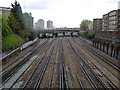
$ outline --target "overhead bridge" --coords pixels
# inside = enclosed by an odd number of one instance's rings
[[[38,37],[46,37],[50,35],[52,37],[66,36],[73,36],[71,37],[76,36],[80,35],[79,34],[79,29],[42,29],[44,30],[39,30]]]

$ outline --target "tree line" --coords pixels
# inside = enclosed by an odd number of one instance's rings
[[[5,38],[8,34],[13,33],[17,35],[26,41],[34,39],[36,37],[36,33],[34,29],[32,24],[33,24],[32,18],[33,18],[31,15],[26,12],[24,13],[23,14],[22,9],[20,5],[16,0],[13,5],[12,3],[11,5],[12,7],[10,12],[11,12],[9,17],[7,18],[9,19],[5,19],[3,16],[2,21],[2,28],[3,26],[2,31],[2,38]]]
[[[37,36],[37,32],[34,30],[33,25],[33,17],[31,16],[32,15],[26,12],[24,13],[23,14],[22,9],[20,5],[16,0],[13,5],[12,3],[11,5],[12,7],[10,11],[10,15],[7,17],[9,18],[7,18],[3,16],[0,19],[2,22],[0,26],[1,28],[2,26],[2,38],[0,38],[1,41],[2,39],[2,51],[4,52],[15,49],[16,48],[20,46],[24,43],[30,40],[32,40]]]
[[[90,29],[90,31],[93,30],[93,22],[90,20],[84,19],[83,21],[82,19],[80,26],[80,30],[84,31],[79,33],[81,34],[80,35],[87,38],[92,39],[94,39],[95,33],[93,32],[89,32]]]
[[[87,30],[92,30],[93,28],[93,22],[90,20],[84,19],[83,21],[82,19],[80,26],[80,30],[84,30],[82,31]]]

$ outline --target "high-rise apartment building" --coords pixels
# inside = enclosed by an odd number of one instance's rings
[[[101,18],[96,18],[98,19],[94,19],[93,22],[93,30],[102,30],[102,23],[103,19]]]
[[[35,29],[43,29],[44,27],[44,20],[43,19],[39,19],[38,22],[35,23]]]
[[[51,20],[47,21],[47,28],[53,28],[53,21],[49,21]]]
[[[43,19],[39,19],[38,22],[41,28],[44,28],[44,20]]]

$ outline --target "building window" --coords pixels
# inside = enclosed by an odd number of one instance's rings
[[[120,16],[117,18],[120,19]]]
[[[116,16],[114,16],[114,19],[116,19]]]
[[[118,23],[120,23],[120,20],[118,20]]]
[[[120,28],[120,25],[118,25],[118,28]]]

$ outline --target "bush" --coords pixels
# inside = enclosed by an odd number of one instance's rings
[[[85,32],[80,32],[80,35],[83,36],[87,36],[88,32],[89,31],[83,31]]]
[[[94,32],[90,32],[86,35],[90,38],[94,38],[95,34]]]
[[[8,35],[12,33],[12,30],[9,26],[7,22],[3,17],[2,20],[2,37],[4,38]]]
[[[83,34],[85,36],[87,36],[88,32],[89,31],[84,31]]]
[[[79,33],[82,37],[83,33],[83,32],[79,32]]]
[[[29,40],[34,40],[37,36],[37,31],[36,33],[33,29],[33,32],[32,30],[29,36]]]
[[[93,39],[95,35],[95,33],[93,32],[83,31],[85,32],[80,32],[81,37],[82,36],[86,36]]]
[[[15,35],[9,35],[5,37],[2,41],[2,50],[3,52],[9,50],[13,50],[18,47],[22,45],[24,42],[21,38]]]

